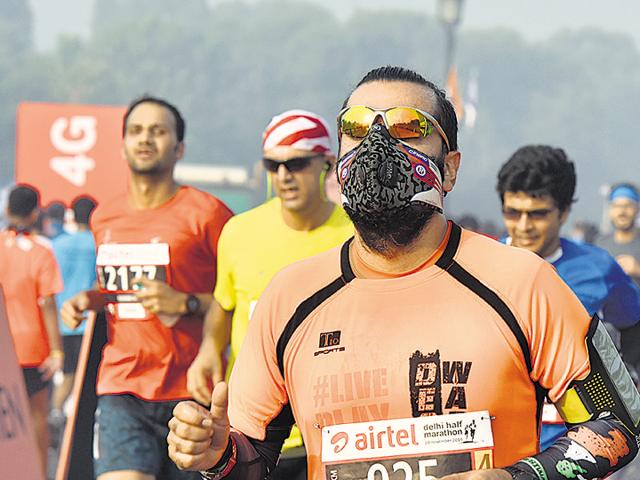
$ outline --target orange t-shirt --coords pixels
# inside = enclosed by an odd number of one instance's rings
[[[250,437],[263,441],[267,427],[287,405],[291,408],[307,447],[310,479],[325,478],[320,459],[322,427],[347,423],[488,410],[492,418],[495,465],[500,468],[538,451],[539,403],[535,382],[556,402],[573,380],[585,377],[589,370],[585,338],[591,320],[582,305],[549,264],[526,250],[509,247],[453,225],[443,253],[436,262],[408,275],[386,279],[355,278],[347,249],[334,249],[289,267],[276,276],[257,304],[249,331],[230,380],[230,419],[233,426]],[[505,322],[504,308],[511,312],[524,335],[523,341],[530,351],[531,372],[527,368],[523,348]]]
[[[50,352],[48,337],[41,310],[38,303],[39,299],[59,293],[63,288],[63,281],[49,241],[37,235],[16,234],[13,230],[0,231],[0,282],[5,294],[7,311],[10,329],[16,349],[19,363],[22,367],[34,367],[40,365],[48,356]]]
[[[174,197],[158,208],[135,210],[129,206],[126,194],[98,207],[92,217],[91,224],[98,250],[98,281],[102,290],[115,293],[108,296],[111,303],[107,307],[108,329],[108,342],[104,349],[98,379],[97,394],[131,393],[143,399],[157,401],[190,398],[186,385],[186,371],[197,354],[202,337],[202,316],[182,316],[173,327],[166,327],[157,316],[144,310],[139,303],[133,302],[131,293],[136,275],[152,271],[157,279],[165,280],[176,290],[188,293],[213,292],[215,287],[217,242],[223,226],[232,215],[230,209],[217,198],[191,187],[182,186]]]

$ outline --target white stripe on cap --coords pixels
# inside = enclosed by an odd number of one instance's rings
[[[271,149],[278,145],[282,140],[291,135],[306,130],[311,130],[317,128],[317,124],[309,119],[302,117],[298,117],[279,126],[268,135],[265,141],[263,149],[266,151]]]

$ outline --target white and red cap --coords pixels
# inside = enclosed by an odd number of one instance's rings
[[[331,153],[331,143],[328,125],[326,121],[321,117],[313,113],[302,110],[290,110],[273,117],[263,134],[263,153],[276,147],[283,146],[291,147],[300,150],[314,152],[322,154]]]

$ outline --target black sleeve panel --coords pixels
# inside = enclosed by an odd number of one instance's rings
[[[627,428],[611,414],[573,427],[550,447],[537,455],[523,459],[512,466],[505,468],[515,478],[532,479],[565,480],[569,478],[582,478],[586,480],[603,478],[627,465],[636,455],[638,451],[637,438],[631,434]]]
[[[236,444],[238,445],[236,465],[224,479],[229,480],[262,480],[267,479],[276,466],[283,443],[290,434],[291,428],[295,422],[289,404],[287,404],[276,418],[267,426],[265,439],[261,441],[247,437],[239,433],[235,433]]]

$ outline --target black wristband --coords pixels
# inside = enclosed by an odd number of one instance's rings
[[[201,304],[200,300],[197,296],[193,294],[189,294],[186,300],[185,305],[187,312],[188,313],[186,314],[193,315],[199,312]]]
[[[547,478],[546,472],[540,463],[534,458],[529,457],[519,461],[516,464],[501,468],[508,472],[514,480],[543,480]]]
[[[200,471],[200,474],[203,480],[210,480],[214,478],[222,472],[226,468],[229,461],[233,454],[233,444],[230,436],[229,436],[227,445],[220,459],[214,466],[209,469],[205,471]]]
[[[507,471],[511,476],[512,479],[517,480],[537,480],[537,478],[533,477],[529,474],[515,467],[509,466],[507,467],[503,467],[503,470]]]

